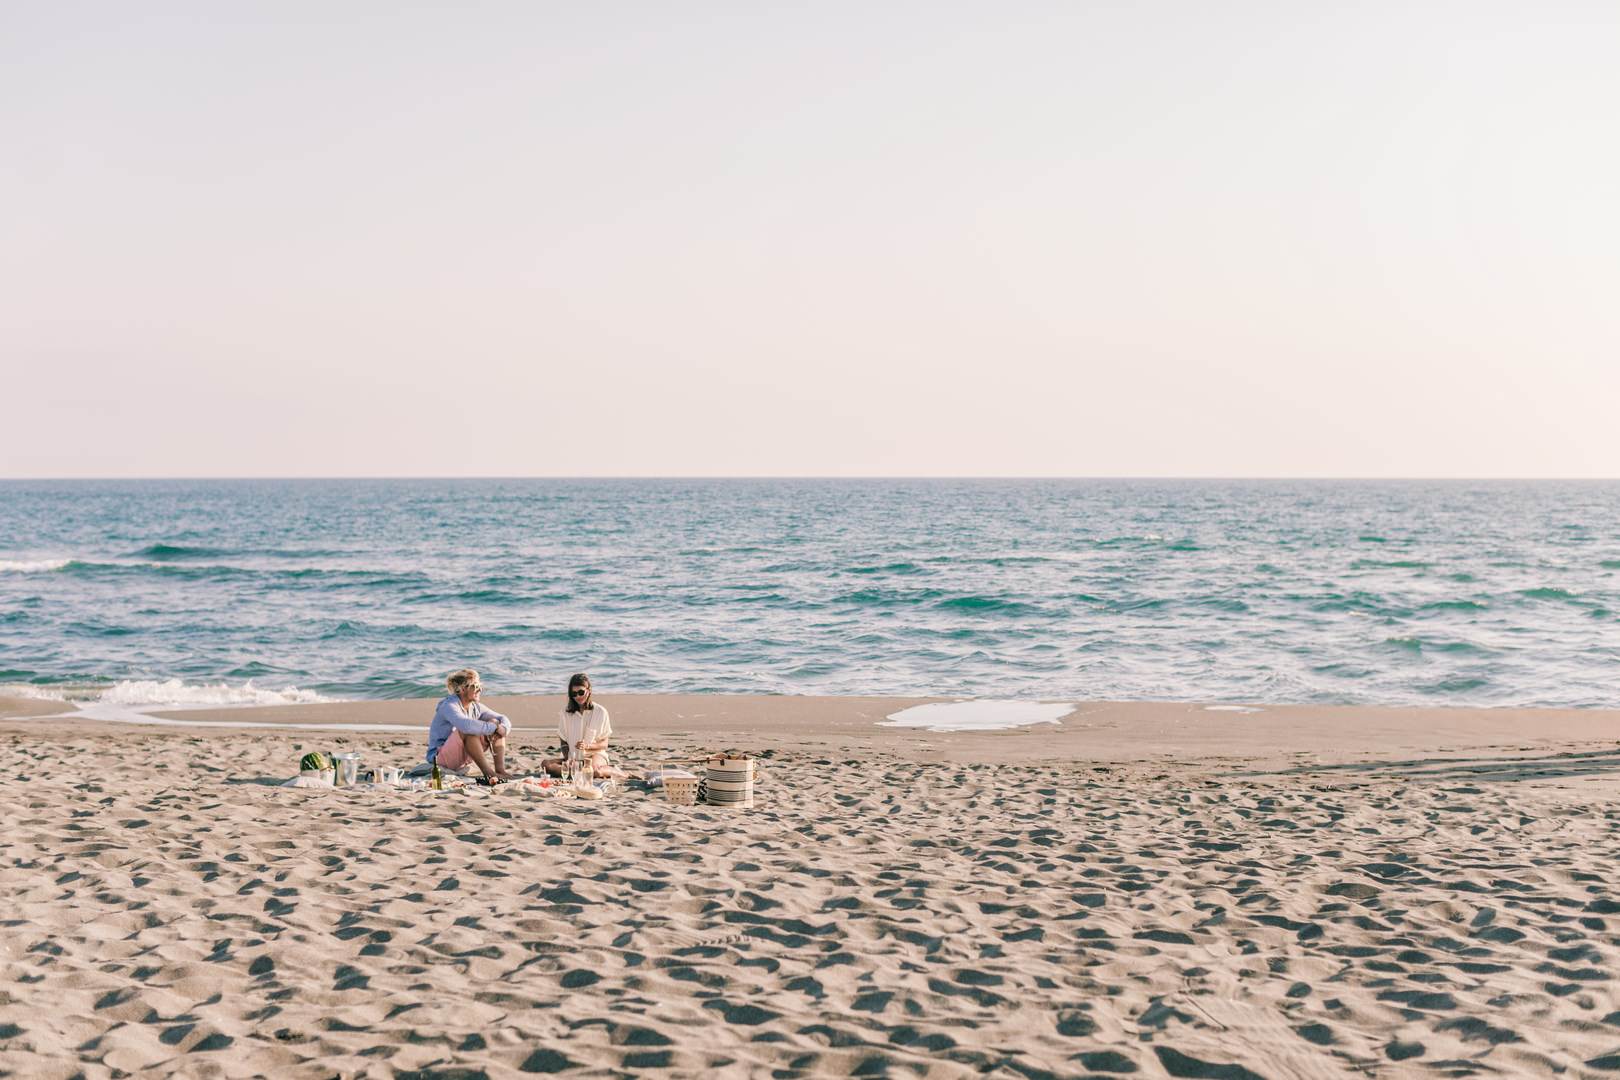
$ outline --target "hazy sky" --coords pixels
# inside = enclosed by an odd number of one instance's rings
[[[80,3],[0,1],[0,476],[435,475],[862,475],[1620,476],[1620,63],[1620,4],[1592,3],[947,3]]]

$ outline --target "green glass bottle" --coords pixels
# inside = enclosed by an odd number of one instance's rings
[[[442,774],[438,765],[435,761],[432,766],[430,787],[434,790],[443,790]]]

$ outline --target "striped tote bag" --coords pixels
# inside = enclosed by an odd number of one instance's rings
[[[708,759],[701,793],[704,801],[713,805],[735,808],[751,808],[753,804],[753,793],[755,772],[753,760],[747,756],[739,757],[716,756]]]

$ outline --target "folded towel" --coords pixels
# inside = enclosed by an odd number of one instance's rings
[[[645,782],[651,787],[657,788],[662,786],[666,778],[698,779],[697,775],[689,770],[674,767],[648,770],[644,775]]]

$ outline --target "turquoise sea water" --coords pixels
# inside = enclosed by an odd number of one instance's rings
[[[493,692],[559,692],[569,672],[588,669],[603,689],[1343,703],[1620,706],[1620,482],[376,480],[364,481],[0,481],[0,686],[139,701],[255,701],[430,696],[453,667],[476,666]]]

